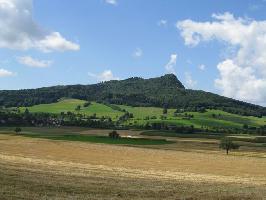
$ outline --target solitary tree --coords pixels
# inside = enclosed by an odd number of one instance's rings
[[[81,106],[80,105],[76,105],[78,106],[74,109],[78,112],[81,110]]]
[[[113,131],[109,133],[109,137],[113,139],[117,139],[121,136],[116,132],[118,131],[113,130],[115,131]]]
[[[18,134],[19,133],[23,130],[19,127],[16,127],[14,131]]]
[[[25,115],[28,115],[29,113],[29,111],[27,107],[24,112]]]
[[[165,116],[168,112],[167,107],[165,105],[163,109],[163,113]]]
[[[221,139],[220,144],[220,148],[226,150],[226,154],[228,155],[229,151],[232,149],[239,149],[239,145],[234,143],[233,142],[233,141],[228,138],[224,137],[226,138]]]
[[[83,106],[84,107],[89,107],[91,104],[91,102],[85,102]]]
[[[243,124],[243,129],[248,129],[249,128],[247,124]]]

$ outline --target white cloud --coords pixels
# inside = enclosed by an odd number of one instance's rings
[[[136,48],[136,49],[133,53],[133,57],[137,58],[142,57],[143,53],[142,49],[140,48]]]
[[[118,4],[117,0],[105,0],[105,1],[107,4],[116,5]]]
[[[177,54],[172,54],[170,57],[170,59],[168,63],[166,64],[165,68],[167,73],[177,74],[176,73],[176,72],[174,68],[176,66]]]
[[[223,90],[223,94],[226,96],[233,97],[240,99],[244,98],[252,102],[258,102],[263,103],[266,98],[266,91],[265,93],[266,85],[266,81],[265,79],[257,78],[254,74],[254,69],[251,67],[244,67],[244,68],[236,64],[233,60],[229,59],[218,64],[218,69],[220,73],[220,78],[215,80],[215,82],[216,86],[222,90]]]
[[[195,79],[194,81],[190,73],[188,72],[186,72],[185,75],[185,83],[187,88],[195,88],[196,84],[197,86],[197,82]]]
[[[90,73],[89,71],[88,75],[93,78],[94,78],[98,81],[104,81],[115,80],[119,80],[119,78],[114,76],[111,70],[104,70],[102,73],[98,74]]]
[[[207,67],[203,64],[199,65],[198,68],[202,71],[204,71],[206,68]]]
[[[3,77],[7,77],[12,76],[15,74],[13,72],[0,68],[0,78]]]
[[[157,24],[159,25],[157,26],[167,26],[167,22],[168,24],[167,20],[162,19],[160,20],[159,20]]]
[[[21,57],[18,57],[17,59],[19,63],[27,66],[39,68],[44,68],[49,67],[52,63],[52,61],[50,60],[41,60],[35,59],[30,56],[25,56]]]
[[[230,97],[255,103],[264,104],[266,103],[266,21],[259,21],[243,18],[236,18],[230,13],[226,13],[222,14],[212,14],[213,21],[201,22],[197,22],[190,20],[186,20],[177,22],[177,28],[181,30],[181,35],[184,39],[186,45],[195,46],[204,41],[209,41],[216,40],[221,41],[229,48],[235,49],[223,60],[217,66],[220,76],[215,82],[217,87],[221,90],[223,95]]]
[[[54,32],[52,33],[51,33],[44,38],[38,41],[36,45],[37,48],[44,52],[59,51],[75,50],[79,50],[80,49],[79,45],[78,45],[63,38],[59,32]]]
[[[41,27],[37,22],[33,20],[32,14],[33,10],[32,0],[0,0],[0,48],[4,48],[21,50],[36,49],[46,52],[55,51],[79,50],[79,45],[69,41],[64,38],[61,34],[57,32],[49,31]]]

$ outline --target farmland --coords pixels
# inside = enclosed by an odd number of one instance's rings
[[[204,127],[219,127],[238,128],[242,128],[244,124],[254,127],[258,127],[266,125],[266,118],[264,117],[260,118],[251,116],[243,116],[235,114],[228,113],[220,110],[206,110],[208,111],[203,113],[197,112],[190,112],[175,114],[176,109],[168,109],[168,113],[163,115],[163,108],[153,107],[135,107],[123,105],[114,105],[122,109],[120,110],[114,109],[110,106],[94,102],[92,102],[90,106],[86,107],[82,107],[85,102],[86,101],[74,99],[65,99],[56,103],[36,105],[28,108],[30,112],[37,113],[39,112],[44,113],[50,113],[59,114],[63,112],[67,113],[68,111],[76,113],[75,108],[79,105],[81,106],[81,110],[77,112],[85,115],[91,115],[95,114],[99,117],[110,117],[115,121],[124,114],[121,110],[125,110],[126,111],[133,114],[134,117],[126,122],[124,123],[126,124],[143,125],[147,123],[162,122],[168,124],[181,126],[182,125],[190,126],[192,125],[199,128]],[[25,110],[25,106],[19,109],[23,112]],[[165,118],[161,119],[162,115]],[[193,117],[186,117],[191,116]]]
[[[83,105],[86,101],[75,99],[64,99],[56,103],[46,104],[42,104],[30,107],[29,108],[30,112],[37,113],[48,113],[59,114],[62,112],[66,112],[64,113],[71,112],[76,112],[75,109],[78,105],[83,106]],[[91,115],[96,114],[100,117],[103,116],[107,116],[116,119],[123,114],[121,113],[123,112],[116,111],[109,107],[99,103],[93,102],[88,108],[82,107],[82,108],[79,113],[87,115]],[[23,108],[20,108],[22,112],[25,110],[25,107],[21,107]]]
[[[213,109],[209,109],[204,112],[176,112],[176,109],[167,109],[156,107],[136,107],[95,102],[90,102],[89,106],[84,106],[86,101],[74,99],[62,99],[55,103],[35,105],[29,107],[9,108],[10,113],[23,116],[22,120],[28,118],[38,122],[38,118],[47,120],[51,116],[60,121],[62,119],[74,122],[74,126],[55,124],[38,124],[19,126],[22,130],[15,133],[15,126],[0,126],[0,184],[5,186],[0,189],[0,196],[9,199],[23,198],[29,199],[171,199],[265,199],[266,174],[264,169],[266,165],[266,136],[255,132],[247,132],[247,127],[251,130],[257,130],[266,125],[266,117],[243,116]],[[235,150],[231,150],[228,156],[219,146],[220,140],[225,137],[229,138],[241,148]],[[158,129],[144,128],[148,124],[165,124],[169,126],[195,128],[196,131],[184,132],[167,128]],[[89,122],[93,125],[106,122],[106,127],[95,128],[82,122]],[[108,137],[113,127],[120,136],[116,139]],[[47,118],[40,114],[48,113]],[[216,130],[227,130],[222,133]]]
[[[24,198],[29,199],[63,199],[67,198],[76,199],[178,199],[182,196],[182,199],[263,199],[266,195],[265,191],[266,181],[265,177],[266,155],[265,147],[259,146],[251,142],[244,142],[239,150],[233,151],[227,156],[218,147],[219,140],[214,138],[186,138],[181,135],[175,137],[145,136],[139,131],[124,130],[118,131],[121,136],[130,136],[134,138],[165,139],[174,142],[167,144],[152,144],[148,145],[132,144],[113,144],[95,143],[91,141],[54,140],[51,136],[79,135],[90,136],[104,136],[108,134],[109,130],[90,129],[75,127],[51,128],[38,128],[24,127],[22,133],[16,135],[10,127],[0,129],[0,184],[5,186],[0,188],[0,196],[4,199]],[[38,135],[43,137],[30,137],[26,135]],[[44,134],[51,137],[44,138]]]
[[[214,1],[118,0],[79,0],[75,1],[29,0],[0,0],[0,200],[266,200],[266,0],[248,1]]]

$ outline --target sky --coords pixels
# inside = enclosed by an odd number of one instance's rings
[[[90,84],[103,81],[125,79],[131,77],[139,77],[148,78],[161,76],[168,73],[174,73],[186,88],[209,91],[225,96],[261,105],[266,105],[266,0],[144,0],[70,0],[66,1],[58,0],[0,0],[0,89],[15,89],[34,88],[57,85],[80,84]]]

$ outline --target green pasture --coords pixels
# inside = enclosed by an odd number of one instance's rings
[[[44,104],[36,105],[31,107],[27,107],[30,112],[37,113],[48,113],[59,114],[63,112],[66,113],[69,111],[71,112],[83,114],[92,116],[91,115],[95,114],[99,117],[105,116],[110,117],[113,119],[117,118],[123,114],[123,112],[118,111],[111,108],[103,104],[95,103],[97,102],[92,102],[90,106],[86,107],[82,107],[86,101],[74,99],[66,99],[55,103],[48,104]],[[81,110],[79,112],[74,109],[79,105],[81,106]],[[26,107],[19,108],[22,112],[25,111]]]
[[[251,127],[257,127],[261,126],[266,125],[266,117],[260,118],[249,116],[243,116],[235,114],[228,113],[220,110],[206,110],[208,111],[203,113],[195,112],[187,112],[188,115],[193,115],[193,117],[186,117],[184,113],[178,113],[176,116],[174,113],[177,109],[169,109],[166,115],[163,115],[163,108],[153,107],[135,107],[123,105],[116,105],[123,109],[124,109],[130,113],[133,113],[134,118],[129,120],[125,122],[125,124],[132,125],[143,125],[147,123],[162,122],[173,125],[182,126],[180,125],[188,126],[192,125],[197,128],[206,128],[210,127],[225,128],[242,128],[244,124],[246,124]],[[86,107],[82,107],[85,102],[86,101],[74,99],[64,99],[58,102],[49,104],[42,104],[33,106],[28,108],[30,112],[42,112],[58,114],[62,112],[67,113],[68,111],[87,115],[91,115],[95,114],[99,117],[105,116],[106,117],[110,117],[114,120],[118,120],[124,113],[120,111],[114,109],[106,105],[94,102],[92,102],[90,106]],[[74,109],[80,104],[81,108],[79,112]],[[23,107],[19,109],[23,112],[27,108]],[[160,118],[164,116],[164,119]]]

